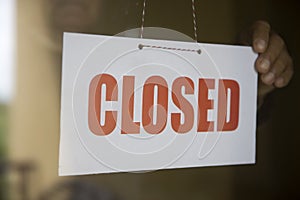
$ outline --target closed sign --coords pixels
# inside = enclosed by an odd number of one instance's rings
[[[233,46],[131,38],[65,33],[64,38],[63,57],[60,154],[59,175],[73,175],[118,172],[123,172],[222,165],[249,164],[255,162],[255,143],[257,75],[254,69],[254,63],[256,56],[249,47]]]

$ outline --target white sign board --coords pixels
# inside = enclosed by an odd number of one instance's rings
[[[138,171],[163,169],[255,163],[256,100],[257,90],[257,74],[254,68],[254,63],[256,56],[249,47],[207,44],[119,37],[90,35],[66,33],[64,36],[61,113],[61,132],[59,170],[59,175],[72,175]]]

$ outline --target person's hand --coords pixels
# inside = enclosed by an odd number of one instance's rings
[[[255,63],[255,67],[259,75],[258,98],[259,102],[259,106],[262,104],[264,97],[276,88],[281,88],[286,86],[290,81],[293,75],[293,61],[288,51],[285,43],[281,36],[274,32],[271,28],[270,23],[263,21],[256,21],[250,28],[242,32],[239,37],[239,43],[245,45],[251,45],[255,53],[259,53]]]

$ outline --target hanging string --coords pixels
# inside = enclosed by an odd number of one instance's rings
[[[193,19],[194,33],[194,39],[196,43],[198,41],[197,30],[196,14],[195,4],[195,0],[192,0],[192,9]]]
[[[201,54],[202,53],[200,49],[184,49],[182,48],[166,47],[152,45],[140,44],[138,46],[139,49],[148,48],[153,48],[169,50],[182,51],[191,52],[195,52],[199,54]],[[195,4],[195,0],[191,0],[192,2],[192,12],[193,20],[194,38],[194,39],[197,44],[198,39],[197,32],[196,13]],[[143,38],[144,30],[145,17],[146,7],[146,0],[144,0],[143,3],[142,19],[141,26],[140,34],[140,38]]]
[[[141,27],[140,34],[140,38],[143,38],[144,27],[145,17],[146,4],[146,0],[144,0],[143,4],[142,19]]]
[[[199,49],[189,49],[181,48],[169,47],[161,46],[153,45],[139,44],[138,47],[141,51],[144,48],[160,49],[169,50],[178,51],[193,52],[200,54],[203,52]]]
[[[196,43],[198,41],[197,28],[196,12],[195,5],[195,0],[191,0],[192,2],[192,11],[193,21],[194,35],[194,39]],[[144,0],[143,3],[142,18],[140,34],[140,38],[143,38],[144,30],[145,17],[146,7],[146,0]]]

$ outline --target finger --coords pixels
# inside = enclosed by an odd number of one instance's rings
[[[261,78],[262,82],[265,84],[270,85],[274,83],[277,78],[281,75],[290,64],[291,63],[291,59],[287,51],[285,50],[283,50],[280,54],[276,61],[274,63],[271,67],[270,71],[267,73],[262,75]]]
[[[293,64],[289,65],[281,75],[275,80],[274,85],[279,88],[285,87],[289,83],[292,78],[294,72],[293,68]]]
[[[258,72],[261,73],[265,74],[266,73],[271,69],[271,67],[285,47],[284,41],[283,40],[280,36],[276,34],[272,34],[269,40],[269,44],[268,47],[265,52],[261,53],[256,61],[256,63],[255,65]]]
[[[262,21],[258,21],[254,23],[252,30],[253,31],[252,36],[252,44],[253,48],[256,53],[264,53],[267,48],[269,43],[269,39],[271,28],[271,27],[268,22]]]

